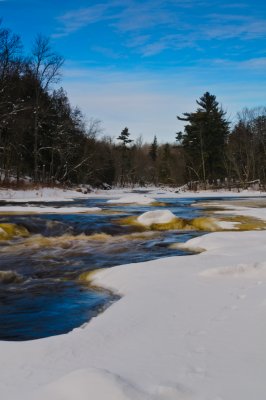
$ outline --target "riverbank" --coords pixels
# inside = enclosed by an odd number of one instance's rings
[[[177,400],[181,399],[204,400],[237,400],[264,399],[266,390],[264,375],[266,352],[265,343],[266,315],[266,230],[245,232],[218,232],[192,239],[184,245],[191,250],[202,250],[200,254],[167,258],[148,262],[124,265],[100,271],[93,275],[93,284],[109,288],[123,297],[89,323],[67,334],[34,341],[22,342],[0,342],[0,396],[6,400],[73,400]],[[265,218],[264,208],[257,208],[257,217]],[[252,208],[245,207],[245,215],[252,215]],[[230,213],[239,213],[239,208],[231,206]]]
[[[189,191],[185,191],[181,189],[168,187],[154,187],[116,188],[109,190],[105,190],[95,189],[88,193],[82,193],[79,187],[77,190],[72,189],[52,188],[41,188],[36,189],[21,190],[7,189],[0,188],[0,201],[17,202],[36,202],[71,201],[80,198],[84,199],[89,198],[108,198],[112,199],[127,195],[128,196],[134,194],[142,194],[147,196],[164,198],[165,197],[171,198],[193,197],[197,198],[202,197],[214,198],[219,197],[257,197],[266,196],[266,192],[250,190],[244,190],[240,191],[236,190],[227,191],[223,190],[211,191],[201,191],[195,192]]]

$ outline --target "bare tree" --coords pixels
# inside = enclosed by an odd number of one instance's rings
[[[49,38],[38,35],[33,46],[32,55],[30,66],[35,82],[35,90],[34,113],[34,180],[38,181],[38,143],[39,129],[40,107],[40,98],[42,93],[48,92],[52,83],[58,83],[60,76],[60,69],[64,61],[61,56],[52,51],[50,44]]]

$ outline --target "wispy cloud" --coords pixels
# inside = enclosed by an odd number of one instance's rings
[[[104,133],[116,136],[124,126],[128,125],[135,139],[140,134],[144,134],[145,140],[151,141],[155,133],[161,141],[174,141],[174,134],[178,129],[182,129],[182,124],[177,121],[176,116],[188,111],[193,111],[196,106],[196,100],[207,90],[216,95],[217,99],[230,114],[229,118],[233,118],[234,114],[245,106],[252,107],[265,104],[265,89],[259,79],[256,83],[250,80],[252,68],[252,64],[256,64],[256,60],[249,60],[250,66],[247,62],[246,68],[251,67],[247,72],[243,67],[242,71],[235,65],[227,66],[222,64],[218,67],[223,72],[229,67],[229,72],[222,81],[217,80],[217,76],[212,64],[204,65],[200,67],[183,69],[177,72],[171,71],[163,75],[153,73],[149,71],[119,72],[114,72],[109,69],[107,71],[95,69],[74,70],[65,71],[68,77],[63,84],[68,91],[72,102],[80,105],[87,116],[101,119],[106,129]],[[266,62],[265,58],[259,62]]]
[[[255,72],[261,72],[264,74],[266,66],[266,57],[259,57],[257,58],[252,58],[239,61],[235,61],[224,59],[219,59],[209,60],[209,64],[217,66],[236,70],[239,69],[251,70]]]
[[[244,15],[212,14],[207,17],[210,24],[206,30],[206,26],[202,26],[201,29],[207,36],[207,38],[212,39],[235,39],[237,38],[241,40],[256,39],[262,38],[266,37],[266,20],[260,19],[250,16]]]
[[[66,36],[80,29],[85,27],[90,24],[96,23],[103,20],[110,18],[106,14],[110,7],[108,4],[98,4],[90,7],[77,10],[71,11],[57,18],[61,26],[59,27],[57,32],[52,37],[59,37]]]
[[[142,1],[134,0],[115,0],[97,4],[89,7],[70,11],[61,16],[57,17],[59,24],[58,30],[53,36],[55,37],[66,36],[88,25],[99,22],[108,21],[109,26],[116,30],[124,33],[129,32],[146,30],[163,25],[174,25],[178,22],[176,19],[177,15],[173,15],[173,9],[169,8],[169,4],[173,3],[175,7],[187,8],[190,5],[195,4],[195,0],[177,0],[174,2],[170,0],[166,1],[160,0],[146,0]]]
[[[120,44],[126,48],[132,49],[146,57],[158,54],[170,48],[177,49],[193,47],[200,48],[200,43],[213,41],[232,40],[242,41],[247,40],[264,39],[266,35],[266,20],[251,13],[241,14],[241,10],[245,7],[247,3],[228,3],[222,5],[217,1],[204,0],[200,1],[192,0],[117,0],[109,1],[103,0],[103,2],[82,9],[70,11],[57,18],[60,25],[52,37],[57,38],[71,34],[91,24],[104,23],[106,29],[115,34],[119,34]],[[237,12],[233,13],[235,8],[239,8]],[[216,10],[213,14],[210,10]]]

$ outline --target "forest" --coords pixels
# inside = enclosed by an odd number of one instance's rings
[[[228,119],[226,113],[219,104],[215,95],[206,92],[196,101],[195,110],[176,116],[185,123],[183,132],[173,133],[173,141],[169,143],[159,143],[155,135],[152,143],[146,143],[141,136],[137,140],[132,139],[130,128],[122,127],[115,138],[102,134],[101,122],[92,118],[87,124],[80,109],[72,106],[64,89],[58,86],[64,59],[52,49],[49,38],[38,35],[34,41],[30,55],[24,55],[21,38],[0,24],[0,185],[22,185],[26,182],[47,185],[59,184],[66,185],[80,184],[98,187],[146,185],[150,184],[181,186],[186,184],[192,189],[198,186],[205,187],[215,186],[235,187],[246,187],[253,183],[265,188],[266,182],[266,107],[261,106],[251,109],[246,108],[239,112],[233,122]]]

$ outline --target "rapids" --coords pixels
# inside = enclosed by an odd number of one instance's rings
[[[213,230],[221,230],[210,210],[206,215],[206,205],[199,203],[208,199],[156,199],[156,203],[139,205],[135,204],[108,204],[105,199],[76,200],[68,204],[58,202],[30,204],[36,206],[59,208],[69,207],[67,214],[62,212],[53,214],[41,213],[5,213],[0,216],[0,340],[30,340],[65,333],[86,323],[119,297],[115,294],[103,289],[93,287],[87,278],[91,272],[100,268],[107,268],[123,264],[145,261],[163,257],[190,254],[188,250],[177,247],[174,243],[183,243],[191,238]],[[150,226],[141,226],[137,221],[138,217],[146,212],[165,209],[170,211],[175,217],[174,221],[165,225],[154,223]],[[87,214],[82,212],[82,208],[100,207],[93,213]],[[71,207],[81,208],[81,213],[71,213]],[[12,204],[2,203],[3,206]]]

